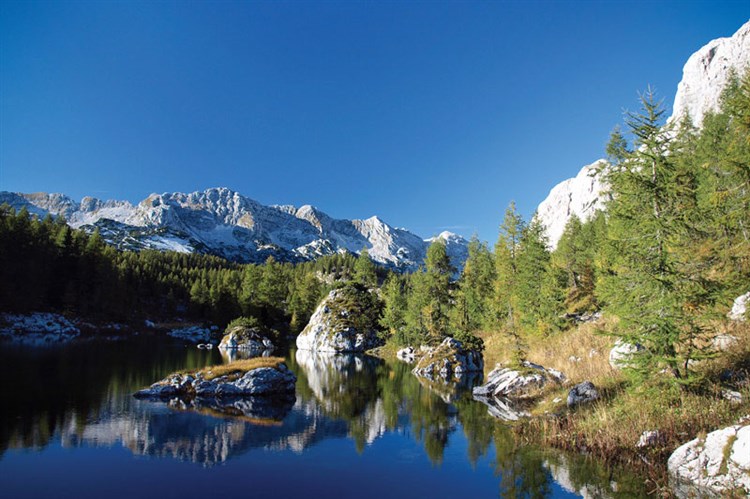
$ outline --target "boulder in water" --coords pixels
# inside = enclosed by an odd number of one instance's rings
[[[483,358],[481,352],[465,348],[461,341],[448,337],[443,340],[439,346],[426,352],[418,361],[412,373],[431,380],[441,379],[445,381],[459,380],[469,373],[483,371]]]
[[[296,339],[297,349],[322,352],[339,353],[361,353],[381,345],[382,341],[378,336],[378,321],[380,305],[377,297],[363,286],[354,284],[333,290],[317,307],[308,324]]]

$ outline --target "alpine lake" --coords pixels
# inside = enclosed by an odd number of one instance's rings
[[[136,400],[131,394],[176,371],[228,362],[217,349],[204,351],[178,341],[151,340],[93,341],[40,348],[0,345],[0,375],[3,397],[0,419],[0,496],[9,498],[216,497],[454,498],[469,497],[638,497],[648,494],[640,477],[623,470],[608,469],[589,457],[519,444],[507,424],[489,415],[487,406],[472,399],[471,390],[430,383],[413,376],[409,364],[366,356],[322,356],[292,348],[279,352],[297,377],[295,399],[279,404],[231,404],[225,407],[188,408],[176,401]]]

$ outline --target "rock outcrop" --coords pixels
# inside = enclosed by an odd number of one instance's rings
[[[483,371],[483,358],[481,352],[465,348],[462,342],[450,337],[444,339],[438,346],[425,352],[418,361],[412,372],[416,375],[431,380],[438,380],[459,382],[470,373]]]
[[[377,297],[365,289],[357,286],[349,286],[333,290],[318,306],[304,330],[299,334],[296,340],[297,347],[302,350],[336,353],[361,353],[381,345],[382,341],[377,335],[377,312],[379,308]]]
[[[473,396],[496,397],[518,399],[525,399],[532,398],[538,395],[550,384],[560,385],[566,381],[566,376],[559,371],[526,361],[524,361],[520,369],[505,367],[499,364],[488,374],[486,383],[473,389]]]
[[[269,336],[263,332],[260,328],[255,328],[240,326],[234,327],[223,336],[219,345],[219,349],[224,350],[238,350],[261,353],[268,350],[273,350],[275,346]]]
[[[668,469],[673,482],[673,489],[678,497],[698,497],[713,496],[718,497],[733,494],[733,498],[750,494],[750,426],[736,425],[714,431],[702,438],[697,438],[677,448],[668,460]]]
[[[165,399],[177,397],[186,400],[198,398],[264,396],[285,395],[294,394],[296,377],[287,367],[284,363],[278,362],[272,367],[259,367],[215,377],[210,377],[210,369],[188,374],[176,373],[134,394],[135,398],[146,398]]]

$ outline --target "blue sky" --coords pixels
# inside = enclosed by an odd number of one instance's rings
[[[601,157],[611,129],[622,120],[623,108],[637,108],[637,93],[651,83],[670,108],[687,57],[713,38],[732,35],[750,16],[750,2],[550,2],[350,2],[283,1],[279,2],[12,2],[0,2],[0,190],[63,192],[79,200],[84,195],[138,201],[153,192],[188,191],[225,185],[265,204],[312,204],[337,218],[365,218],[373,215],[427,237],[445,229],[494,242],[503,212],[512,199],[527,218],[556,183],[577,173],[580,167]]]

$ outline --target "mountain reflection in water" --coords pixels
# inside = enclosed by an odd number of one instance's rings
[[[302,456],[324,442],[350,442],[357,454],[341,459],[340,444],[335,456],[328,456],[346,474],[347,466],[364,473],[408,473],[417,483],[422,475],[426,486],[443,487],[428,494],[437,497],[449,492],[434,479],[469,481],[473,486],[506,497],[581,494],[591,490],[600,497],[641,495],[638,479],[624,475],[619,478],[581,458],[545,452],[519,444],[507,427],[489,415],[487,406],[473,400],[467,387],[453,387],[416,378],[407,364],[386,362],[370,356],[324,355],[302,350],[287,353],[287,365],[298,376],[296,398],[283,401],[228,399],[186,404],[178,399],[163,402],[134,399],[130,394],[175,371],[201,367],[222,362],[220,352],[170,344],[156,345],[137,341],[124,343],[91,343],[46,349],[0,348],[0,379],[14,381],[4,388],[5,398],[0,414],[0,488],[13,478],[2,469],[12,463],[18,449],[41,453],[48,447],[109,449],[126,448],[135,455],[174,459],[207,467],[255,458],[252,449],[274,453],[287,451]],[[305,465],[313,468],[327,465],[322,458]],[[44,474],[44,466],[54,467],[55,463],[43,461],[36,473]],[[148,466],[160,466],[158,459]],[[320,476],[324,487],[328,478]]]

